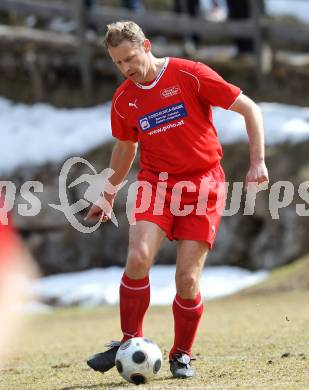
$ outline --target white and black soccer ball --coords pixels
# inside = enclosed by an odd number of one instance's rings
[[[146,383],[158,373],[162,365],[162,354],[160,348],[152,341],[146,338],[141,337],[137,337],[128,340],[121,344],[117,352],[115,362],[117,370],[122,377],[129,382],[137,385]]]

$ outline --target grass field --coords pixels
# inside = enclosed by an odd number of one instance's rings
[[[151,307],[147,315],[145,325],[145,335],[155,340],[161,347],[165,357],[165,361],[157,379],[146,385],[138,386],[139,390],[150,389],[309,389],[309,291],[307,287],[309,270],[309,257],[295,264],[278,271],[266,282],[245,292],[223,299],[212,301],[205,304],[205,309],[194,351],[197,359],[194,363],[197,373],[195,379],[185,380],[177,380],[171,379],[166,358],[168,350],[172,342],[172,316],[170,307]],[[84,360],[90,355],[103,349],[104,342],[119,338],[118,307],[103,307],[96,309],[64,309],[55,311],[50,314],[42,314],[33,316],[21,343],[12,350],[9,358],[0,373],[0,389],[9,390],[39,390],[118,389],[135,387],[124,382],[115,369],[103,375],[89,370]]]

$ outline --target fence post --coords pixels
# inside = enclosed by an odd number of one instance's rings
[[[77,35],[79,42],[79,62],[82,85],[84,96],[87,104],[91,104],[93,101],[93,84],[91,56],[91,49],[89,44],[88,44],[86,35],[87,31],[87,19],[88,10],[84,0],[72,0],[73,15],[75,16],[76,25],[77,31]]]
[[[44,86],[42,70],[39,64],[38,63],[38,59],[34,45],[28,45],[25,57],[30,78],[32,82],[33,92],[33,96],[36,101],[43,101],[44,97]]]
[[[262,80],[263,74],[263,57],[262,59],[263,54],[262,39],[263,39],[262,35],[261,16],[261,5],[260,0],[250,0],[250,9],[251,19],[253,23],[253,37],[254,51],[256,59],[256,76],[257,82],[260,86]]]

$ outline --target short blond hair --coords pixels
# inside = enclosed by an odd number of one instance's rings
[[[135,22],[131,21],[120,21],[107,25],[107,29],[103,41],[103,43],[106,49],[111,46],[112,47],[116,47],[126,40],[130,42],[141,44],[144,42],[145,38],[144,32],[142,30]]]

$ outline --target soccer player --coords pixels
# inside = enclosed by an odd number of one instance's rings
[[[8,351],[16,339],[21,328],[24,323],[22,315],[16,309],[16,307],[26,302],[28,297],[21,281],[21,276],[25,282],[29,282],[36,274],[36,269],[30,257],[23,248],[21,243],[11,224],[11,217],[4,209],[4,199],[0,189],[0,325],[1,329],[0,336],[0,368],[5,361]]]
[[[138,143],[141,149],[139,181],[149,183],[151,189],[148,210],[140,209],[145,188],[139,188],[136,203],[136,224],[130,226],[128,252],[125,270],[120,285],[120,313],[122,341],[109,344],[109,349],[93,356],[86,363],[95,370],[104,372],[115,366],[115,357],[120,344],[131,338],[142,336],[143,319],[150,302],[150,286],[148,274],[153,260],[165,237],[177,241],[176,278],[176,294],[173,304],[174,326],[174,343],[169,353],[170,371],[175,378],[189,378],[195,374],[191,365],[193,344],[203,310],[203,304],[200,293],[199,280],[208,251],[212,248],[219,224],[225,196],[220,189],[226,178],[220,164],[222,151],[213,122],[211,106],[217,106],[240,113],[245,119],[250,147],[250,165],[245,181],[261,183],[269,180],[264,160],[264,135],[261,113],[257,105],[241,92],[239,88],[227,82],[211,69],[202,63],[176,58],[156,58],[151,51],[151,43],[138,25],[130,21],[108,24],[104,42],[110,56],[117,67],[126,79],[114,94],[111,112],[112,133],[117,140],[111,156],[110,166],[115,172],[109,181],[115,186],[123,181],[129,171],[136,154]],[[89,210],[87,218],[100,218],[106,223],[110,218],[115,195],[104,192],[102,196]],[[111,204],[110,211],[99,206],[104,196]],[[207,193],[207,206],[203,205],[201,193]],[[189,206],[194,212],[186,213]]]

